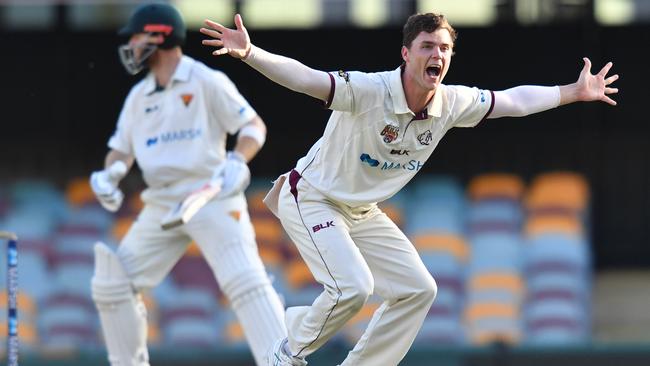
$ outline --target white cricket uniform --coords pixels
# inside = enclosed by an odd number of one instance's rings
[[[424,111],[416,114],[408,109],[403,89],[400,68],[392,71],[379,73],[345,72],[331,73],[332,88],[328,105],[333,111],[323,135],[290,173],[282,176],[267,197],[268,206],[276,212],[316,279],[324,285],[325,291],[309,306],[287,309],[286,319],[290,347],[295,356],[306,357],[322,345],[362,307],[370,294],[375,293],[384,299],[364,334],[342,365],[396,365],[405,355],[417,334],[435,296],[436,285],[410,241],[375,204],[394,195],[421,169],[444,134],[453,127],[473,127],[490,114],[493,104],[493,92],[461,86],[440,85],[433,99]]]
[[[224,161],[227,133],[234,134],[245,124],[258,115],[224,73],[212,69],[184,55],[171,79],[170,86],[158,91],[154,75],[150,74],[133,87],[127,98],[119,118],[116,131],[107,144],[111,148],[135,156],[148,188],[143,195],[144,203],[174,204],[209,179],[217,166]]]
[[[142,195],[145,206],[121,243],[117,253],[134,286],[140,290],[158,285],[185,252],[190,241],[195,241],[212,269],[221,288],[228,297],[241,322],[258,364],[274,340],[285,334],[283,323],[283,307],[269,280],[259,256],[244,194],[209,202],[185,225],[166,231],[161,230],[161,218],[190,192],[206,183],[211,178],[216,167],[226,159],[226,133],[234,134],[245,124],[251,121],[257,114],[226,75],[184,55],[166,88],[157,88],[154,75],[150,74],[133,87],[126,100],[114,134],[107,143],[110,148],[134,156],[142,172],[147,188]]]

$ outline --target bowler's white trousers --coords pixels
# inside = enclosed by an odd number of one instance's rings
[[[396,225],[375,204],[354,208],[331,201],[305,181],[296,171],[292,171],[282,185],[278,199],[277,213],[285,229],[295,244],[316,280],[324,286],[324,290],[310,306],[294,307],[287,309],[286,317],[289,345],[294,356],[304,357],[314,352],[330,338],[353,316],[360,310],[371,294],[376,293],[384,300],[383,304],[378,308],[364,333],[341,365],[386,366],[397,365],[410,348],[435,297],[437,287],[412,244]]]

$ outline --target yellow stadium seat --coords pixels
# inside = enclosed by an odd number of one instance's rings
[[[263,213],[270,212],[266,206],[263,202],[263,198],[264,198],[267,192],[263,190],[258,190],[247,194],[248,206],[252,216],[259,212]]]
[[[283,239],[283,233],[281,225],[279,221],[273,217],[270,217],[253,217],[251,220],[255,230],[257,241],[262,241],[266,243],[276,243]]]
[[[193,257],[197,257],[202,255],[202,254],[199,247],[198,246],[193,240],[188,246],[186,251],[185,254],[186,256]]]
[[[151,344],[160,344],[161,342],[161,332],[160,327],[158,322],[154,322],[150,321],[147,324],[147,342]]]
[[[286,279],[289,285],[294,289],[299,289],[307,285],[316,283],[307,265],[301,260],[296,259],[287,264],[285,272]]]
[[[149,316],[154,319],[158,317],[159,313],[159,307],[157,302],[155,298],[149,293],[143,293],[145,294],[140,294],[142,300],[146,307],[148,315]]]
[[[271,247],[264,245],[259,245],[258,248],[260,256],[264,264],[268,266],[274,266],[276,267],[282,265],[284,259],[281,252],[276,248]]]
[[[470,324],[478,320],[485,318],[491,318],[495,317],[502,318],[517,319],[520,315],[519,307],[513,304],[505,303],[477,303],[469,306],[465,312],[465,320]]]
[[[363,306],[361,310],[350,319],[347,323],[347,325],[353,325],[362,322],[369,321],[372,317],[374,313],[378,308],[380,304],[372,302],[368,302]]]
[[[533,181],[527,194],[525,202],[527,210],[532,211],[553,208],[557,208],[576,211],[583,211],[588,205],[590,192],[588,184],[585,178],[577,173],[567,172],[553,172],[539,175]]]
[[[37,345],[39,340],[38,331],[35,325],[30,323],[24,322],[19,322],[17,331],[19,339],[19,343],[32,346]],[[7,324],[5,321],[0,324],[0,340],[6,343],[6,338],[8,333]]]
[[[226,325],[226,337],[230,343],[234,343],[245,342],[245,337],[243,329],[240,323],[236,321],[233,321]]]
[[[111,230],[112,235],[118,242],[122,240],[127,233],[134,221],[134,217],[126,216],[122,217],[116,219]]]
[[[573,216],[547,215],[541,216],[534,216],[527,221],[525,227],[525,234],[530,237],[531,237],[545,233],[564,233],[566,234],[580,236],[584,234],[584,230],[582,222],[577,217]]]
[[[388,203],[383,203],[379,205],[381,209],[398,227],[402,227],[403,223],[404,216],[402,210],[398,207],[392,204]]]
[[[67,202],[71,205],[75,207],[79,207],[89,203],[93,203],[97,202],[94,194],[90,186],[89,179],[88,177],[77,177],[70,180],[67,185],[65,194]]]
[[[519,274],[503,272],[501,273],[492,273],[476,275],[470,279],[469,284],[470,291],[477,291],[489,289],[503,289],[511,291],[512,294],[523,295],[525,289],[523,280]]]
[[[515,330],[508,332],[470,332],[470,338],[472,343],[476,345],[484,345],[496,343],[503,343],[511,345],[515,345],[521,342],[522,336],[521,332]]]
[[[139,193],[134,193],[129,196],[127,203],[127,205],[130,211],[135,214],[140,212],[144,207],[144,203],[141,199],[141,197]]]
[[[513,174],[503,173],[491,173],[477,176],[471,180],[468,186],[468,191],[469,195],[472,200],[477,200],[495,198],[505,198],[514,200],[518,200],[522,198],[524,191],[524,181],[518,176]]]
[[[342,330],[345,337],[352,344],[356,343],[366,329],[368,323],[369,323],[380,304],[375,302],[368,302],[362,307],[360,311],[351,318],[345,325]]]
[[[291,259],[288,260],[302,260],[302,258],[295,244],[291,241],[287,239],[281,242],[280,246],[286,255],[284,256]]]
[[[155,298],[149,293],[145,293],[140,295],[142,300],[144,303],[147,310],[148,339],[148,342],[152,344],[159,344],[161,341],[161,332],[159,324],[159,319],[160,315],[159,308],[158,304]]]
[[[463,262],[467,262],[469,257],[470,249],[465,240],[459,236],[451,234],[420,234],[413,237],[413,242],[418,251],[437,251],[448,252]]]
[[[19,312],[19,321],[18,332],[20,343],[32,346],[38,344],[38,331],[35,324],[37,316],[37,305],[35,300],[29,295],[19,291],[17,295],[17,305]],[[6,314],[7,310],[7,294],[5,290],[0,293],[0,311]],[[7,329],[6,315],[0,325],[0,340],[6,341]]]
[[[17,295],[17,306],[20,311],[24,314],[30,316],[35,316],[37,311],[37,307],[36,302],[32,297],[27,294],[23,292],[19,291]],[[5,290],[0,293],[0,310],[5,312],[7,305],[7,294]]]

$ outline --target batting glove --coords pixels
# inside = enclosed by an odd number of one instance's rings
[[[118,183],[127,174],[127,166],[121,161],[116,161],[107,169],[100,171],[93,172],[90,177],[90,184],[92,189],[101,205],[107,210],[111,212],[116,212],[120,207],[124,197],[123,193],[118,187]]]
[[[222,177],[223,181],[221,192],[219,193],[218,197],[223,198],[232,196],[244,191],[250,183],[250,171],[246,163],[246,161],[243,155],[235,151],[231,151],[227,153],[227,158],[220,168],[220,176]]]

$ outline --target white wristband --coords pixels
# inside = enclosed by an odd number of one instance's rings
[[[241,137],[245,136],[254,139],[258,143],[260,148],[264,145],[266,138],[266,133],[256,126],[255,125],[247,124],[239,130],[238,136]]]

